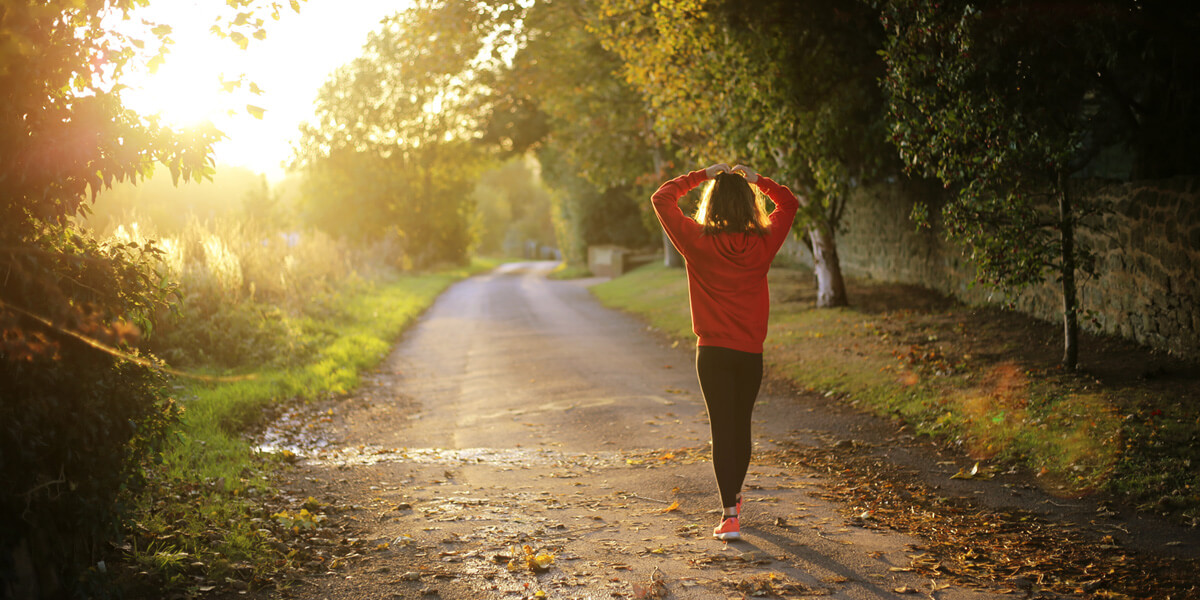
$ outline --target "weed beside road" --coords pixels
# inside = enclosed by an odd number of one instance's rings
[[[1047,489],[1062,496],[1104,492],[1142,511],[1156,513],[1196,527],[1200,519],[1200,397],[1200,368],[1122,341],[1091,336],[1083,337],[1079,371],[1066,373],[1058,366],[1061,344],[1058,327],[1006,311],[962,305],[931,292],[907,286],[848,281],[851,308],[816,309],[812,273],[804,269],[776,268],[771,272],[772,306],[771,329],[764,348],[769,372],[788,379],[801,389],[830,396],[880,415],[902,418],[909,430],[953,446],[979,462],[979,470],[961,473],[961,477],[988,477],[996,468],[1025,467]],[[681,343],[692,343],[685,272],[651,265],[591,288],[604,304],[643,316],[650,324]]]

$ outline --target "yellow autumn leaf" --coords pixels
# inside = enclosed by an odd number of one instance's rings
[[[554,555],[546,552],[540,552],[532,558],[533,562],[538,569],[548,569],[554,562]]]

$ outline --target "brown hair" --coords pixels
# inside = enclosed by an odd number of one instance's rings
[[[709,184],[704,191],[695,216],[696,222],[703,226],[703,232],[708,235],[720,233],[750,233],[758,235],[767,235],[769,224],[764,198],[740,175],[729,173],[719,173]]]

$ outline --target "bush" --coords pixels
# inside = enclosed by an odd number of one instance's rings
[[[95,565],[106,541],[116,536],[133,494],[141,485],[141,466],[158,454],[166,432],[179,413],[167,395],[164,377],[156,371],[112,358],[78,342],[62,341],[61,360],[0,361],[0,476],[6,484],[0,498],[0,545],[7,550],[0,578],[13,583],[6,593],[16,597],[54,596],[75,585],[76,573],[86,565]]]
[[[157,337],[152,346],[158,354],[175,366],[227,369],[237,369],[290,366],[301,362],[319,348],[324,337],[305,320],[291,318],[278,307],[256,303],[217,305],[206,310],[188,302],[180,308],[180,316],[163,335]]]
[[[152,244],[95,241],[69,224],[30,222],[31,236],[0,227],[0,263],[7,274],[0,299],[6,311],[0,314],[0,482],[0,578],[4,583],[3,594],[16,597],[60,597],[78,588],[85,566],[95,563],[104,542],[120,529],[127,501],[140,485],[140,467],[154,456],[177,412],[167,395],[165,379],[133,347],[142,332],[152,330],[153,315],[164,308],[172,286],[156,275],[154,268],[160,254]]]
[[[309,317],[328,317],[330,311],[337,311],[336,295],[363,282],[360,272],[386,269],[371,252],[356,250],[317,231],[283,232],[267,228],[253,221],[228,219],[202,223],[194,219],[184,231],[160,241],[164,251],[158,267],[163,276],[179,283],[179,298],[169,318],[162,318],[149,348],[175,367],[232,370],[285,367],[304,363],[330,336]],[[129,215],[130,222],[117,227],[111,239],[137,243],[154,234],[152,228],[139,226],[136,215]]]

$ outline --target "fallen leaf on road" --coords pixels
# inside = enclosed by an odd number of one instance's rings
[[[728,580],[724,582],[746,596],[755,597],[764,597],[768,596],[781,597],[797,594],[804,595],[810,595],[821,592],[798,582],[792,581],[784,574],[775,572],[751,575],[737,580]]]
[[[661,511],[661,512],[665,513],[674,511],[679,509],[680,505],[679,501],[675,501]]]
[[[549,569],[554,562],[554,555],[543,550],[536,551],[529,545],[524,545],[519,548],[515,546],[510,550],[515,557],[508,562],[507,569],[510,571],[518,571],[523,569],[527,569],[533,572],[543,572]]]
[[[977,461],[971,469],[961,469],[955,474],[950,477],[952,479],[990,479],[994,477],[994,473],[989,469],[986,468],[982,469]]]
[[[667,597],[668,591],[662,573],[656,566],[648,584],[644,585],[637,583],[632,584],[635,599],[642,600],[660,600]]]

